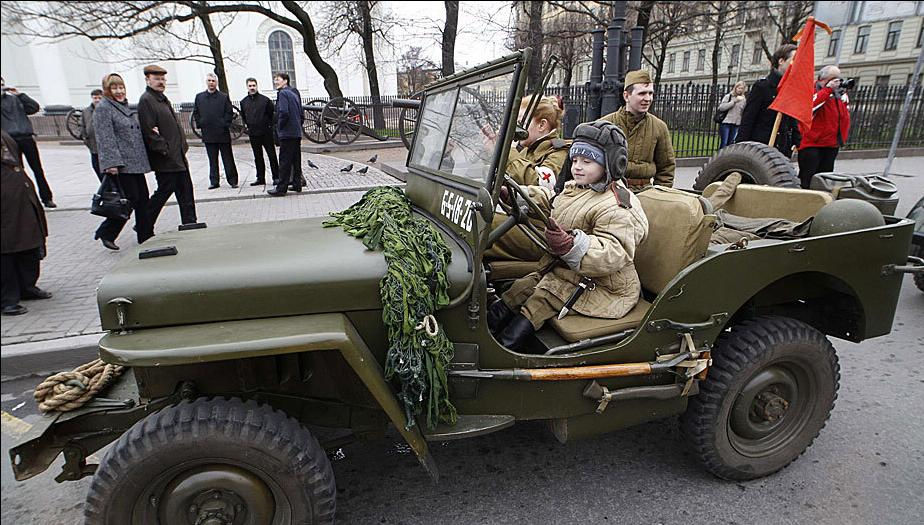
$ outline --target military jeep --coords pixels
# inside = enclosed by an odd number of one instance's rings
[[[515,205],[501,227],[490,229],[502,186],[529,198],[503,174],[523,93],[530,52],[525,50],[438,81],[424,92],[415,138],[408,155],[406,192],[416,214],[434,223],[451,251],[449,304],[435,316],[455,348],[448,372],[451,400],[459,414],[457,424],[432,427],[408,420],[382,370],[388,346],[378,285],[386,270],[385,258],[339,228],[322,228],[323,217],[164,233],[125,257],[99,284],[98,302],[104,335],[98,351],[103,361],[131,367],[98,399],[75,411],[47,416],[10,452],[16,478],[22,481],[44,471],[61,452],[65,461],[58,482],[93,475],[85,510],[87,523],[188,524],[326,523],[334,520],[336,489],[328,453],[352,440],[381,436],[390,425],[406,440],[421,465],[436,481],[439,470],[428,449],[429,442],[475,437],[506,428],[521,420],[543,420],[561,442],[677,415],[695,456],[709,472],[729,480],[753,479],[776,472],[797,458],[815,440],[832,410],[838,391],[839,365],[829,336],[856,342],[890,333],[913,229],[911,220],[886,216],[884,225],[791,240],[764,240],[746,245],[708,245],[715,217],[702,208],[698,194],[654,188],[643,202],[652,227],[635,260],[645,290],[637,307],[621,320],[597,319],[574,314],[547,323],[519,354],[500,346],[486,326],[485,310],[507,281],[532,269],[529,263],[484,260],[486,247],[514,228],[531,228],[526,212]],[[820,191],[740,185],[735,196],[736,213],[801,220],[816,213],[831,199]],[[497,131],[496,147],[489,149],[483,139],[485,125]],[[89,455],[114,441],[97,465],[87,463]]]

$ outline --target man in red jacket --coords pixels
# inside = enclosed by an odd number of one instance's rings
[[[813,118],[810,126],[800,125],[802,140],[798,151],[799,175],[803,188],[809,188],[813,175],[817,173],[834,171],[834,163],[840,147],[845,144],[849,131],[850,119],[847,105],[848,99],[846,92],[841,89],[840,69],[835,66],[824,66],[818,74],[813,101]]]

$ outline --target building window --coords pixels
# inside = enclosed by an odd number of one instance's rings
[[[902,25],[902,21],[894,21],[889,23],[888,30],[885,42],[885,46],[884,50],[895,50],[897,47]]]
[[[854,54],[865,54],[870,34],[870,26],[863,26],[858,28],[857,38],[855,44]]]
[[[285,31],[277,30],[270,34],[268,39],[270,59],[270,63],[272,74],[283,72],[288,74],[290,78],[289,87],[296,87],[293,45],[291,37]]]
[[[922,25],[919,31],[919,34],[915,48],[920,48],[922,47],[922,43],[924,43],[924,23],[922,23]]]
[[[735,21],[736,25],[740,26],[744,25],[746,21],[747,3],[743,2],[739,2],[737,8],[737,12],[735,17]]]
[[[875,85],[877,88],[885,88],[889,86],[890,75],[880,75],[876,76]]]
[[[732,48],[731,61],[730,65],[734,67],[739,65],[740,55],[741,49],[739,44],[735,44]]]
[[[753,65],[760,64],[762,57],[763,53],[761,48],[757,42],[755,41],[752,56],[752,60],[751,64]]]
[[[670,73],[674,73],[675,71],[676,56],[676,52],[669,54],[667,72]]]
[[[913,84],[912,83],[914,79],[914,75],[912,74],[908,74],[907,77],[907,85]],[[919,87],[921,84],[922,76],[924,76],[924,74],[919,74],[917,79]]]
[[[706,50],[701,48],[698,52],[697,63],[696,67],[697,71],[703,71],[705,67]]]
[[[722,48],[721,47],[717,50],[716,59],[716,66],[717,68],[721,67],[722,52]]]
[[[841,37],[841,30],[834,30],[830,37],[826,57],[834,57],[836,56]]]
[[[689,51],[684,51],[681,71],[684,72],[688,72],[690,67],[690,62],[691,52]]]

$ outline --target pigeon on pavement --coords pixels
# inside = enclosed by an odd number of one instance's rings
[[[375,163],[377,160],[377,154],[375,154],[366,162],[371,163]]]
[[[352,163],[347,166],[343,168],[341,168],[340,172],[349,172],[353,169],[353,165]]]
[[[366,166],[357,171],[357,173],[364,174],[366,174],[369,168],[370,167]]]
[[[307,162],[308,166],[314,169],[318,169],[320,168],[309,159],[307,159]]]

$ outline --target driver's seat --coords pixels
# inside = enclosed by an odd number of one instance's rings
[[[592,317],[572,313],[561,319],[553,318],[548,322],[559,334],[562,338],[569,342],[576,342],[581,340],[613,334],[637,327],[643,319],[652,304],[640,298],[635,307],[626,315],[618,319],[608,319]]]

